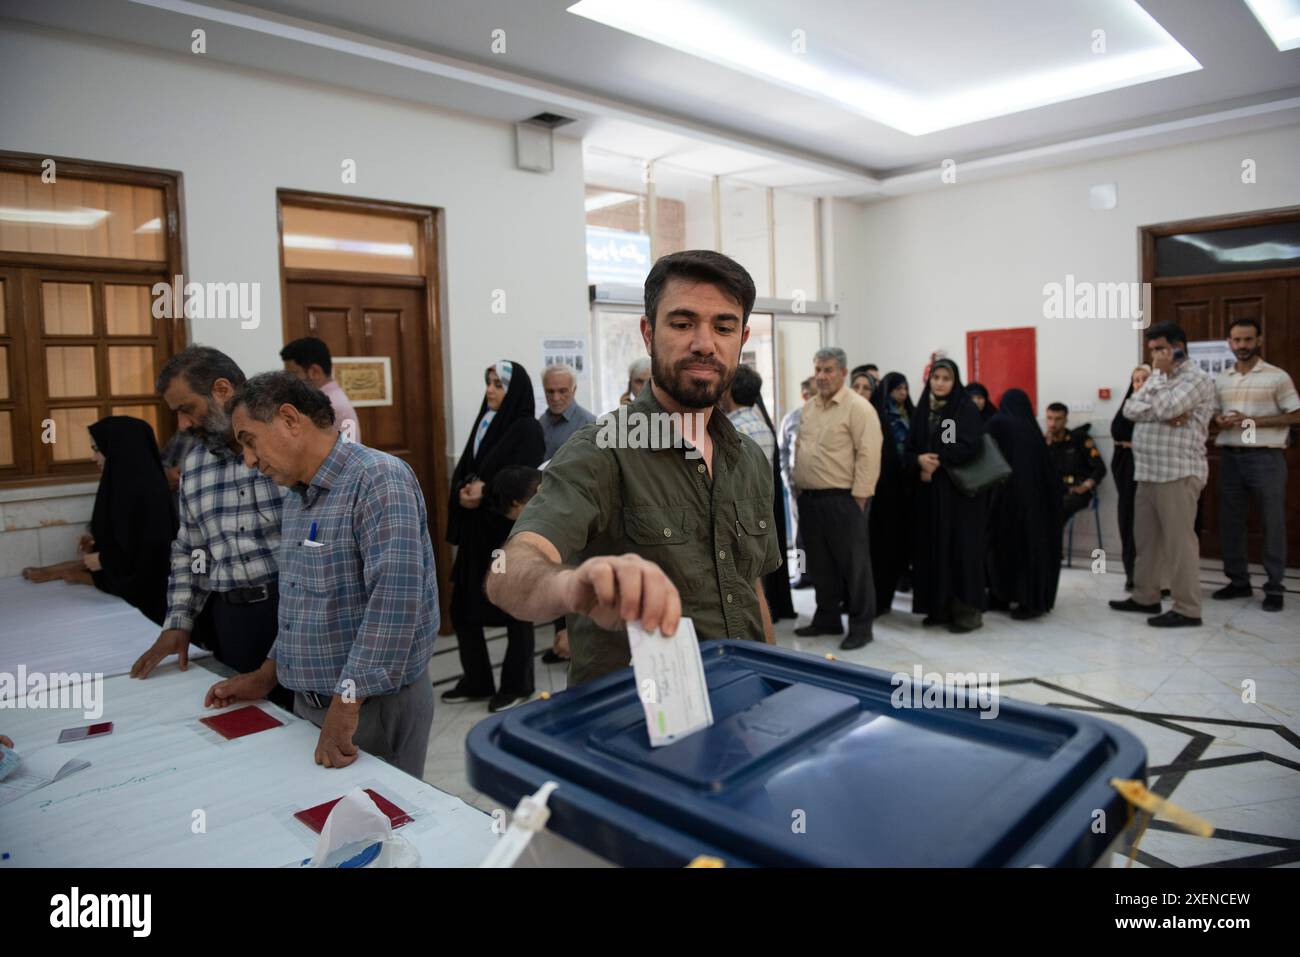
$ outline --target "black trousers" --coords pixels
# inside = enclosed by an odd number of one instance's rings
[[[803,535],[809,576],[813,579],[817,609],[812,623],[818,628],[837,632],[841,630],[841,607],[847,606],[849,618],[848,634],[855,637],[871,635],[876,610],[868,534],[868,514],[871,502],[862,510],[847,491],[830,493],[804,492],[798,496],[801,531]]]
[[[262,666],[278,632],[278,594],[273,592],[267,600],[250,604],[232,604],[212,594],[196,620],[192,638],[211,651],[217,660],[240,673],[255,671]],[[268,697],[274,704],[293,712],[293,692],[278,685]]]
[[[534,691],[534,671],[535,629],[533,624],[512,619],[507,625],[507,648],[501,671],[500,692],[529,697]],[[490,696],[495,693],[493,672],[483,626],[477,623],[454,622],[463,674],[458,686],[471,696]]]
[[[1118,447],[1112,459],[1112,476],[1118,491],[1117,518],[1122,545],[1122,558],[1126,581],[1133,581],[1135,567],[1136,549],[1134,535],[1134,522],[1136,490],[1137,489],[1134,473],[1135,468],[1131,448]]]

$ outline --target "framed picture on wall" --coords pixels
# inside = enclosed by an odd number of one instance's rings
[[[389,356],[361,356],[357,357],[334,357],[332,376],[345,393],[354,407],[392,406],[393,401],[391,361]]]

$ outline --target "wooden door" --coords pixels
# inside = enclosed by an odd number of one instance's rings
[[[450,570],[451,554],[438,518],[442,513],[439,489],[446,487],[446,478],[438,473],[443,466],[435,448],[431,396],[429,327],[424,286],[289,280],[286,284],[286,337],[313,336],[324,340],[333,356],[387,356],[391,362],[394,404],[357,408],[361,443],[401,458],[413,468],[424,494],[437,561],[444,633],[449,626]]]
[[[1241,318],[1257,319],[1264,334],[1263,359],[1289,372],[1295,378],[1300,375],[1300,278],[1243,279],[1227,275],[1216,279],[1200,277],[1192,281],[1153,287],[1153,323],[1174,320],[1181,325],[1190,341],[1225,339],[1230,321]],[[1219,532],[1219,452],[1212,439],[1208,450],[1209,480],[1202,497],[1202,518],[1201,553],[1203,558],[1221,559]],[[1294,430],[1286,455],[1288,464],[1287,565],[1300,566],[1300,455]],[[1255,563],[1262,560],[1262,528],[1252,505],[1248,529],[1248,560]]]

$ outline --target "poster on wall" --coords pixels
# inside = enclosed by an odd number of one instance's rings
[[[354,408],[394,405],[392,386],[391,361],[389,356],[361,356],[357,357],[334,357],[332,376],[347,396]]]
[[[1236,357],[1226,340],[1188,342],[1188,358],[1197,364],[1205,373],[1215,376],[1233,367],[1236,361]]]
[[[569,365],[578,377],[584,376],[589,368],[585,337],[556,337],[542,338],[542,369],[555,364]]]

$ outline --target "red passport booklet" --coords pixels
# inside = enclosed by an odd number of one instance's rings
[[[301,821],[315,832],[320,833],[329,814],[333,808],[343,798],[340,797],[294,814],[294,817]],[[366,788],[365,792],[382,812],[388,816],[391,826],[395,829],[411,822],[413,818],[399,807],[372,789]]]
[[[234,739],[280,726],[284,723],[254,705],[250,705],[215,716],[201,718],[200,721],[227,739]]]

